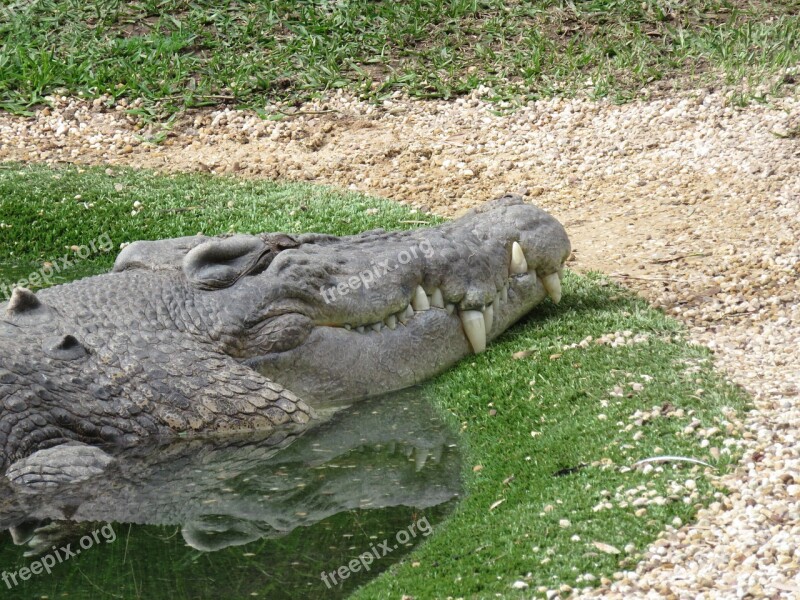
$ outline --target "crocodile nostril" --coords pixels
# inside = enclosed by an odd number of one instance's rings
[[[73,360],[85,357],[89,354],[88,350],[73,335],[65,335],[61,336],[57,336],[46,339],[43,344],[43,351],[48,357],[64,360]]]

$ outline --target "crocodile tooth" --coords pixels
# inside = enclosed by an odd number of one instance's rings
[[[416,290],[411,302],[411,307],[412,305],[414,311],[422,311],[430,309],[430,304],[427,296],[424,290],[421,286],[417,286]]]
[[[415,464],[417,472],[421,471],[424,467],[426,463],[428,457],[428,453],[427,449],[421,448],[416,448],[415,453]]]
[[[503,302],[507,302],[508,300],[508,291],[509,285],[510,284],[506,283],[501,291],[501,298]]]
[[[440,288],[436,287],[433,292],[430,299],[430,306],[438,308],[445,308],[445,304],[444,302],[443,295]]]
[[[371,325],[372,330],[376,332],[380,332],[383,327],[383,323],[379,322]]]
[[[361,325],[363,326],[360,326],[356,327],[356,331],[359,333],[365,333],[365,326]]]
[[[345,324],[343,325],[344,329],[348,330],[348,331],[352,329],[352,326],[349,324]]]
[[[405,325],[410,319],[414,315],[414,311],[411,305],[409,303],[403,311],[399,311],[397,314],[399,321]]]
[[[447,312],[452,315],[455,310],[455,305],[451,303],[447,303],[445,309],[446,307]]]
[[[493,324],[494,314],[494,308],[492,304],[488,304],[483,310],[483,313],[485,326],[485,330],[487,337],[491,330]]]
[[[541,278],[543,286],[554,303],[558,303],[560,300],[562,295],[561,284],[558,273],[552,273]]]
[[[395,330],[397,326],[397,318],[394,314],[389,316],[384,320],[385,325],[391,330]]]
[[[527,273],[528,267],[522,248],[518,242],[513,242],[512,247],[510,270],[510,274],[514,275]]]
[[[476,310],[460,311],[460,316],[465,333],[473,349],[476,354],[484,351],[486,347],[486,327],[483,312]]]

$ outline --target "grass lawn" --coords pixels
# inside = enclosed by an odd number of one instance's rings
[[[456,426],[465,456],[465,497],[451,517],[417,550],[354,594],[357,599],[398,598],[404,593],[419,598],[530,597],[532,591],[589,585],[623,566],[630,566],[665,526],[686,521],[719,492],[714,481],[735,459],[728,439],[736,436],[736,422],[747,402],[743,395],[713,372],[709,352],[686,343],[682,327],[601,276],[567,274],[560,306],[547,301],[480,355],[469,357],[423,387],[439,411]],[[13,282],[106,233],[117,245],[135,239],[222,232],[231,229],[243,232],[274,230],[352,233],[372,227],[407,228],[421,216],[387,201],[305,185],[287,185],[200,175],[159,176],[141,171],[34,167],[0,164],[0,256],[12,258],[0,266],[0,282]],[[100,252],[61,274],[64,279],[105,270],[113,263],[113,253]],[[632,470],[634,461],[660,455],[676,455],[708,461],[714,469],[676,461]],[[514,591],[516,581],[525,581],[529,589]]]
[[[398,2],[367,0],[258,0],[254,1],[168,0],[17,0],[0,5],[0,107],[20,112],[43,102],[45,95],[60,93],[145,99],[133,112],[146,118],[163,117],[187,107],[224,104],[261,108],[274,99],[303,100],[329,89],[346,88],[376,100],[398,89],[421,98],[449,98],[489,84],[499,99],[516,101],[544,96],[583,94],[623,101],[636,96],[644,85],[662,79],[676,85],[734,83],[745,80],[755,86],[769,81],[776,69],[797,64],[800,59],[800,17],[797,0],[690,0],[683,2],[656,0],[542,0],[531,2],[496,0],[413,0]],[[756,91],[743,91],[743,98],[752,98]]]

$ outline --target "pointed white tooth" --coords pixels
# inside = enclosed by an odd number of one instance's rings
[[[508,302],[508,291],[509,285],[510,284],[506,283],[501,291],[501,298],[503,302]]]
[[[427,449],[421,448],[416,448],[415,453],[415,464],[417,472],[421,471],[424,467],[426,463],[428,457],[428,453]]]
[[[433,292],[430,299],[430,306],[438,308],[445,308],[445,304],[444,302],[443,295],[440,288],[437,287]]]
[[[460,311],[460,316],[465,333],[473,349],[476,354],[485,350],[486,346],[486,330],[484,316],[481,311],[474,310]]]
[[[430,306],[427,295],[424,290],[421,286],[417,286],[414,295],[412,299],[411,305],[414,311],[420,311],[429,310]]]
[[[344,328],[349,331],[350,330],[352,329],[352,326],[349,324],[344,324]]]
[[[528,266],[522,248],[518,242],[513,242],[512,247],[510,270],[511,275],[528,273]]]
[[[401,323],[406,324],[414,314],[414,311],[410,303],[404,310],[397,313],[398,318]]]
[[[397,319],[395,315],[391,315],[385,319],[384,322],[387,327],[392,330],[395,330],[397,326]]]
[[[491,330],[493,324],[494,314],[494,308],[492,303],[484,308],[483,312],[485,327],[485,332],[488,337]]]
[[[357,328],[356,326],[356,331],[359,333],[365,333],[365,327],[363,326],[358,326]]]
[[[542,278],[542,284],[550,297],[554,303],[558,303],[560,300],[562,295],[561,284],[558,273],[552,273],[543,277]]]
[[[447,312],[452,315],[455,309],[455,305],[451,303],[447,303],[445,309],[446,307]]]
[[[380,323],[375,323],[371,325],[372,330],[376,332],[380,332],[383,327],[383,323],[378,322]]]

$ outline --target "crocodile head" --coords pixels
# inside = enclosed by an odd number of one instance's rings
[[[571,247],[564,229],[553,217],[511,195],[489,203],[439,227],[401,232],[372,231],[348,237],[272,233],[211,238],[202,236],[135,243],[122,250],[111,273],[44,290],[36,295],[20,288],[0,310],[0,458],[3,467],[34,452],[73,442],[133,444],[143,437],[174,432],[266,428],[282,425],[305,426],[313,412],[295,393],[314,406],[337,405],[413,385],[439,373],[470,353],[483,351],[488,343],[549,295],[556,303],[561,296],[560,276]],[[94,463],[96,457],[70,447],[64,462]],[[47,453],[45,463],[52,469],[54,454]],[[26,470],[44,469],[33,460]]]
[[[279,350],[246,357],[246,364],[317,403],[364,397],[406,387],[437,374],[470,353],[481,353],[490,342],[547,296],[557,303],[561,296],[561,275],[571,247],[564,229],[552,216],[514,196],[492,202],[440,227],[403,232],[368,232],[354,237],[310,240],[299,237],[297,247],[279,253],[264,275],[264,284],[254,277],[247,286],[270,290],[257,311],[270,331],[281,330],[284,344]]]

